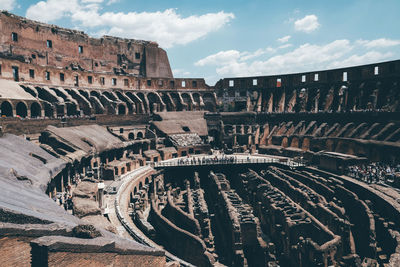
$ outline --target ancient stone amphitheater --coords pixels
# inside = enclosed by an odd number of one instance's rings
[[[400,266],[400,60],[346,68],[284,75],[220,79],[214,86],[207,85],[203,79],[173,78],[166,52],[153,42],[117,38],[108,36],[98,39],[92,38],[81,32],[28,20],[3,11],[0,16],[0,266],[303,266]]]

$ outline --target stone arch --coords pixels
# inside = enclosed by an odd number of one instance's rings
[[[66,103],[66,106],[67,116],[72,116],[77,115],[77,108],[75,104],[73,103]]]
[[[133,106],[133,112],[139,114],[145,113],[144,112],[142,109],[142,103],[140,99],[137,95],[134,95],[131,91],[130,93],[129,91],[124,94],[134,103]]]
[[[285,148],[288,147],[288,142],[289,142],[287,137],[283,137],[282,141],[281,146]]]
[[[302,150],[306,151],[309,150],[310,150],[310,138],[304,138],[302,144]]]
[[[199,108],[201,104],[200,95],[199,93],[193,93],[192,96],[194,101],[197,105]]]
[[[135,138],[135,136],[133,132],[130,132],[128,135],[129,140],[134,140]]]
[[[103,94],[104,95],[109,99],[113,101],[117,101],[116,97],[110,92],[106,91],[104,91]]]
[[[16,115],[24,118],[27,116],[27,105],[23,102],[18,102],[16,106]]]
[[[335,147],[334,141],[332,139],[328,139],[327,141],[326,139],[326,148],[324,148],[328,151],[334,151]]]
[[[157,111],[161,111],[161,104],[159,98],[155,93],[148,93],[147,96],[148,101],[149,105],[149,110],[152,114],[153,113]]]
[[[191,98],[189,94],[188,93],[184,93],[182,94],[181,95],[181,96],[185,105],[187,106],[187,110],[191,111],[192,109],[193,111],[193,107]]]
[[[183,107],[178,93],[171,93],[170,95],[172,100],[174,103],[176,107],[176,111],[182,111],[183,109]]]
[[[216,104],[214,95],[211,93],[205,93],[203,96],[204,106],[205,104],[205,109],[211,112],[215,112],[216,110]]]
[[[54,117],[54,109],[52,105],[50,103],[44,102],[44,113],[45,117]]]
[[[41,109],[42,111],[40,104],[36,102],[33,102],[31,105],[30,109],[31,113],[31,118],[41,117]]]
[[[90,91],[89,99],[92,104],[92,106],[94,109],[95,114],[103,114],[106,110],[101,100],[100,94],[96,91]]]
[[[144,108],[144,112],[148,112],[149,111],[149,107],[147,106],[147,102],[143,93],[139,92],[138,94],[137,92],[137,97],[142,101]]]
[[[124,104],[119,104],[118,107],[118,115],[126,115],[126,108]]]
[[[143,133],[142,132],[138,132],[136,136],[136,139],[143,139]]]
[[[0,107],[1,107],[1,116],[4,117],[2,116],[8,117],[12,117],[13,115],[13,108],[11,103],[7,101],[3,101]]]
[[[172,104],[172,100],[168,93],[162,93],[161,95],[162,99],[166,106],[166,110],[169,111],[173,111],[175,110],[175,106],[173,102]]]
[[[291,144],[290,146],[295,148],[299,148],[299,138],[295,136],[293,138],[292,136]]]
[[[132,101],[127,97],[122,93],[124,92],[119,91],[115,91],[115,93],[117,96],[119,100],[120,100],[127,104],[126,105],[128,109],[128,113],[131,114],[134,112],[133,107],[134,109]]]

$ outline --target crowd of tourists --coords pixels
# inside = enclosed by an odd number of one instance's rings
[[[400,179],[400,164],[391,165],[377,162],[372,162],[374,163],[356,165],[348,166],[346,170],[346,175],[363,181],[369,183],[394,183],[396,179]]]
[[[60,206],[63,206],[65,210],[71,210],[73,209],[73,205],[72,198],[71,194],[67,192],[64,192],[57,196],[52,197],[54,198],[52,199],[56,202],[58,201]]]
[[[221,164],[236,163],[237,161],[237,157],[235,156],[225,156],[227,155],[219,156],[215,155],[214,157],[201,157],[203,158],[197,157],[190,157],[183,159],[184,158],[180,159],[179,158],[178,165],[194,165],[213,164]]]

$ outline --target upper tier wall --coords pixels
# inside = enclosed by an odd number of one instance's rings
[[[26,19],[4,11],[0,13],[0,57],[7,58],[18,58],[30,64],[62,68],[75,68],[80,70],[96,72],[105,72],[119,74],[128,74],[146,77],[160,77],[171,78],[173,77],[167,54],[163,49],[159,48],[157,43],[153,42],[105,36],[99,39],[90,37],[83,32],[74,30],[67,29]]]
[[[372,64],[343,68],[337,69],[316,71],[290,74],[286,74],[266,76],[243,77],[231,78],[225,78],[218,81],[215,86],[216,89],[225,89],[232,90],[236,89],[247,90],[253,90],[261,88],[304,88],[317,87],[323,84],[346,84],[355,81],[359,82],[361,80],[374,80],[378,81],[384,78],[400,77],[400,60],[394,60],[396,61],[381,62]]]

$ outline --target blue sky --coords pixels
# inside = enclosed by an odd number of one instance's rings
[[[220,78],[229,77],[278,74],[318,70],[364,64],[395,59],[400,59],[400,0],[394,0],[306,0],[263,0],[205,0],[201,1],[185,0],[149,0],[145,1],[127,0],[54,0],[38,1],[16,0],[0,0],[0,9],[6,9],[19,15],[65,27],[82,30],[95,37],[105,34],[129,38],[157,41],[167,51],[175,77],[204,77],[211,86]]]

